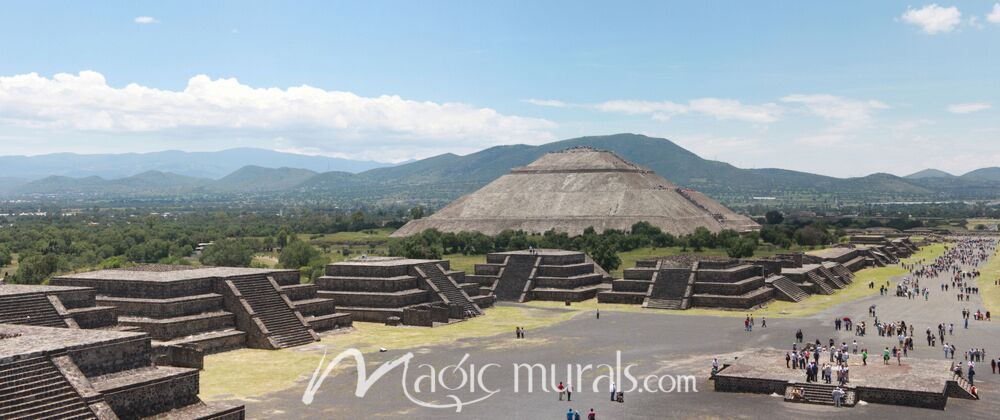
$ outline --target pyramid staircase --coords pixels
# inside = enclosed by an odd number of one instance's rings
[[[692,270],[686,283],[678,282],[669,282],[661,275],[662,261],[657,261],[656,266],[656,271],[653,275],[651,284],[647,293],[647,297],[642,304],[643,308],[676,310],[679,309],[687,309],[690,305],[690,298],[694,290],[694,285],[697,276],[698,262],[694,263]]]
[[[829,282],[831,284],[838,289],[842,289],[846,286],[840,279],[837,275],[827,268],[821,265],[819,268],[820,274],[826,278]]]
[[[25,325],[55,327],[65,328],[69,326],[48,296],[41,294],[23,294],[0,297],[0,324],[5,323]]]
[[[833,271],[840,275],[842,280],[849,283],[853,280],[854,276],[853,272],[851,272],[848,268],[840,264],[838,264],[833,267]]]
[[[318,340],[316,334],[309,328],[307,323],[295,309],[291,302],[281,293],[279,288],[273,280],[264,274],[232,277],[226,279],[226,283],[231,284],[239,293],[241,300],[245,302],[252,311],[252,315],[263,324],[266,336],[275,348],[286,348],[310,343]]]
[[[644,308],[656,309],[677,310],[683,309],[683,299],[670,298],[666,299],[647,298],[643,305]]]
[[[783,297],[787,300],[794,302],[799,302],[811,296],[795,283],[789,279],[783,276],[777,276],[770,280],[769,283],[776,291],[777,296]]]
[[[836,386],[816,383],[795,383],[786,387],[785,396],[785,401],[792,402],[835,406],[832,393]],[[840,388],[845,392],[842,403],[843,406],[852,407],[856,405],[857,401],[856,393],[853,388],[845,387]],[[803,390],[803,397],[800,399],[792,399],[792,393],[795,388],[799,388]]]
[[[436,262],[429,262],[415,265],[414,267],[418,272],[432,287],[444,301],[450,304],[461,306],[463,313],[467,312],[476,315],[482,315],[482,310],[472,300],[444,271]]]
[[[539,264],[540,257],[531,255],[519,255],[515,254],[507,256],[502,269],[494,291],[495,297],[500,300],[523,302],[525,299],[525,294],[526,288],[530,287],[530,282],[534,275],[536,266]]]
[[[70,419],[77,420],[98,418],[85,400],[49,358],[44,356],[24,359],[0,366],[0,419],[8,420],[29,419]]]
[[[824,294],[829,295],[834,293],[834,289],[828,284],[826,279],[819,275],[814,272],[810,272],[806,274],[812,282],[816,285],[820,294]]]

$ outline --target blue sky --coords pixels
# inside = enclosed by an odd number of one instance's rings
[[[879,172],[904,174],[930,166],[958,173],[985,166],[1000,166],[1000,6],[988,1],[917,3],[888,1],[792,2],[446,2],[26,2],[0,5],[0,143],[8,154],[138,152],[169,149],[210,150],[247,146],[383,161],[397,161],[448,152],[464,154],[497,144],[535,144],[583,135],[634,132],[668,138],[704,157],[726,161],[742,167],[779,167],[847,177]]]

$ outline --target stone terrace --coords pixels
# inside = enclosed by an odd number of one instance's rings
[[[197,368],[154,366],[151,342],[147,334],[100,330],[87,330],[0,324],[0,419],[74,418],[107,419],[129,419],[167,414],[170,418],[244,419],[244,406],[228,405],[209,405],[198,400],[199,373]]]
[[[59,286],[81,286],[96,289],[98,304],[117,308],[120,325],[134,327],[150,334],[157,346],[197,345],[209,353],[245,346],[268,349],[281,348],[317,341],[316,331],[351,325],[350,315],[335,312],[334,302],[317,297],[314,285],[300,285],[298,270],[278,270],[220,267],[200,267],[151,265],[129,269],[107,270],[61,276],[52,279],[51,284]]]
[[[116,309],[112,306],[98,306],[95,298],[96,292],[93,288],[2,284],[0,288],[0,323],[73,328],[105,328],[114,327],[117,323]]]
[[[815,293],[831,294],[847,285],[853,278],[852,272],[839,263],[831,261],[813,264],[803,264],[803,256],[799,254],[787,254],[765,259],[733,260],[718,258],[702,258],[696,255],[684,255],[636,262],[636,267],[624,270],[624,278],[612,281],[612,290],[602,292],[597,296],[601,303],[642,304],[645,308],[666,309],[687,309],[693,307],[748,309],[775,299],[798,302]]]
[[[493,253],[488,254],[486,263],[475,265],[475,274],[467,277],[472,281],[479,284],[483,293],[495,295],[498,300],[522,302],[533,300],[554,301],[570,301],[577,302],[594,298],[600,291],[608,289],[606,283],[611,277],[583,252],[549,249],[530,250]]]
[[[493,296],[482,294],[478,284],[466,282],[465,273],[451,270],[449,262],[445,260],[408,259],[393,257],[369,257],[327,265],[326,275],[317,279],[318,296],[333,301],[341,311],[348,313],[357,321],[424,326],[431,326],[482,314],[482,308],[492,306]]]
[[[863,367],[859,356],[853,355],[850,361],[850,381],[845,387],[849,394],[853,393],[857,401],[927,408],[944,409],[949,396],[973,399],[963,386],[954,380],[950,370],[952,361],[926,359],[906,358],[902,366],[898,366],[893,359],[889,365],[884,365],[878,354],[869,358],[869,364]],[[791,386],[820,388],[808,403],[832,404],[831,386],[821,383],[805,383],[804,371],[800,369],[789,369],[785,367],[784,352],[776,350],[760,350],[744,356],[722,369],[714,378],[715,391],[724,392],[738,392],[786,395],[787,388]],[[824,354],[819,361],[824,362],[828,360],[828,354]]]

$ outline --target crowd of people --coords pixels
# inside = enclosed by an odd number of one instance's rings
[[[943,254],[929,263],[923,260],[902,264],[909,274],[897,282],[896,296],[914,300],[928,301],[934,283],[940,280],[940,292],[954,291],[959,301],[968,302],[970,297],[979,294],[979,288],[975,283],[982,275],[978,268],[997,252],[998,238],[972,238],[961,240],[947,248]],[[857,341],[866,335],[866,322],[845,317],[838,317],[833,320],[834,331],[853,331],[855,338],[850,345],[843,340],[838,345],[832,337],[824,344],[818,339],[802,346],[804,335],[801,329],[797,330],[791,349],[785,353],[786,368],[803,371],[806,382],[837,383],[841,388],[850,382],[850,358],[856,358],[855,366],[867,366],[869,351],[867,346]],[[954,322],[942,322],[925,330],[927,347],[942,346],[945,359],[955,359],[957,354],[962,354],[964,360],[953,364],[954,374],[967,380],[973,392],[977,363],[988,363],[993,374],[1000,374],[1000,358],[988,358],[985,348],[975,347],[961,351],[946,338],[954,335]],[[880,320],[874,304],[868,307],[868,316],[879,336],[893,340],[892,345],[885,346],[881,353],[883,364],[889,365],[894,358],[897,365],[902,365],[903,358],[908,357],[915,347],[914,333],[916,329],[913,322]],[[970,319],[977,321],[991,321],[991,313],[980,309],[972,310],[965,308],[961,314],[967,330]],[[891,294],[889,283],[880,288],[880,295]],[[993,283],[1000,287],[1000,279]],[[874,289],[874,282],[868,285]]]

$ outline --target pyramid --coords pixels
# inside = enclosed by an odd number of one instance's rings
[[[750,219],[736,213],[697,191],[681,188],[651,171],[628,161],[611,152],[579,147],[546,154],[527,166],[516,168],[477,191],[462,197],[427,218],[410,221],[391,235],[397,237],[408,236],[432,228],[445,232],[475,231],[493,236],[506,229],[540,233],[553,229],[574,236],[591,227],[600,232],[606,229],[629,230],[634,223],[645,221],[673,235],[687,234],[702,226],[714,232],[729,228],[740,232],[759,229],[759,225]]]

